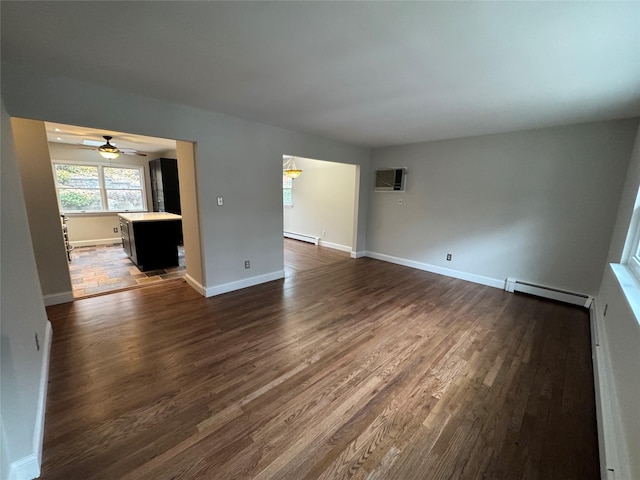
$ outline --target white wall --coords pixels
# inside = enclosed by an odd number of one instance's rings
[[[301,158],[295,158],[296,166],[304,171],[301,176],[293,180],[293,188],[292,193],[293,207],[284,207],[284,230],[292,232],[321,237],[321,242],[332,246],[344,247],[348,251],[352,251],[352,242],[354,222],[354,214],[356,167],[332,162]]]
[[[372,171],[378,167],[408,167],[407,193],[375,193],[372,188],[373,180],[371,172],[367,247],[369,251],[492,279],[498,284],[511,277],[592,295],[598,291],[617,207],[638,121],[634,119],[553,128],[426,143],[373,150]],[[452,261],[446,261],[446,253],[453,254]]]
[[[72,301],[71,284],[64,242],[47,142],[46,132],[43,122],[21,118],[13,118],[11,122],[14,136],[14,148],[18,159],[34,250],[42,291],[47,305]]]
[[[2,459],[0,469],[0,478],[7,479],[13,463],[13,474],[20,474],[37,476],[39,472],[38,452],[41,447],[40,431],[44,396],[42,372],[49,355],[47,332],[51,333],[43,304],[42,293],[38,277],[17,160],[13,146],[11,123],[2,103],[1,116],[1,251],[0,256],[1,374],[0,423],[2,431]],[[37,333],[40,343],[40,350],[36,349],[35,338]]]
[[[205,275],[209,295],[283,276],[282,201],[280,165],[284,153],[309,158],[329,158],[337,162],[361,166],[362,179],[368,179],[369,150],[317,137],[193,108],[121,92],[68,78],[48,75],[43,72],[32,72],[10,65],[3,65],[3,89],[9,113],[13,116],[32,118],[61,123],[197,142],[198,201],[200,208],[201,231],[206,268]],[[366,188],[359,189],[356,251],[365,251],[365,225],[367,206]],[[224,197],[224,206],[217,206],[216,196]],[[251,260],[251,269],[244,269],[244,260]]]
[[[619,455],[621,462],[628,462],[628,466],[620,464],[620,468],[629,468],[629,478],[634,479],[640,478],[640,457],[637,452],[640,445],[640,379],[640,324],[611,268],[606,265],[600,290],[596,300],[597,310],[596,315],[601,346],[598,353],[601,358],[599,362],[605,366],[605,373],[610,375],[609,381],[613,388],[603,394],[608,397],[603,400],[612,404],[613,416],[619,419],[621,432],[613,431],[624,450]],[[632,219],[640,185],[640,129],[638,129],[634,148],[628,170],[609,250],[608,262],[618,263],[625,260],[625,241]],[[637,287],[626,292],[635,296],[636,303],[640,300],[640,292]]]

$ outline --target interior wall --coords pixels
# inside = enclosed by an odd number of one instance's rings
[[[282,231],[283,227],[282,208],[281,172],[272,166],[279,164],[284,153],[307,158],[331,158],[334,162],[358,165],[368,180],[370,150],[280,128],[243,120],[212,112],[122,92],[81,81],[12,65],[3,65],[2,87],[10,114],[14,116],[134,133],[165,138],[172,138],[197,142],[197,167],[200,189],[200,214],[207,292],[211,294],[283,277]],[[360,188],[356,250],[365,251],[367,199],[364,188]],[[244,260],[251,260],[251,269],[244,269]],[[217,196],[223,197],[223,206],[217,206]]]
[[[190,142],[178,141],[176,156],[178,163],[178,170],[182,218],[183,240],[185,249],[186,277],[189,283],[202,293],[206,284],[203,253],[202,249],[203,245],[200,228],[199,186],[196,159],[196,145]]]
[[[637,376],[640,371],[640,324],[629,303],[618,280],[608,264],[604,269],[601,287],[597,299],[600,340],[603,354],[607,356],[604,363],[610,366],[614,391],[612,397],[617,400],[618,414],[624,437],[623,443],[628,451],[622,457],[629,461],[630,478],[640,478],[640,456],[632,454],[640,443],[640,410],[637,405],[640,394],[640,383]],[[628,231],[638,228],[639,213],[640,209],[637,205],[637,199],[640,186],[640,127],[637,131],[635,142],[617,215],[609,251],[608,262],[617,263],[625,260],[625,242]],[[634,295],[638,295],[637,286]]]
[[[304,171],[300,177],[293,180],[292,198],[293,206],[284,206],[284,230],[319,237],[323,243],[351,251],[354,226],[354,213],[356,170],[355,166],[302,158],[295,158],[296,166]]]
[[[43,295],[51,298],[71,292],[71,285],[59,211],[57,202],[44,122],[19,118],[11,118],[15,149],[18,158],[35,256]]]
[[[595,294],[598,290],[638,120],[629,119],[425,143],[373,150],[372,169],[380,167],[408,167],[407,193],[374,192],[369,186],[368,250],[374,252],[491,279],[498,285],[511,277],[582,293]],[[448,253],[452,253],[452,261],[445,261]]]
[[[0,262],[2,266],[0,281],[1,348],[0,418],[3,446],[1,470],[3,480],[8,478],[11,463],[34,456],[38,441],[36,430],[38,415],[38,402],[42,368],[45,357],[45,331],[48,322],[42,299],[42,291],[39,282],[19,170],[13,143],[11,123],[2,102],[1,113],[1,221],[0,231],[1,243]],[[37,349],[34,338],[37,333],[42,348]]]

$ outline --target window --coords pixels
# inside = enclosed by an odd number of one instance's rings
[[[102,212],[109,211],[145,211],[145,199],[143,175],[142,167],[94,165],[86,165],[71,163],[62,163],[54,162],[54,169],[56,188],[61,212],[68,213]]]
[[[283,206],[293,206],[292,197],[292,191],[293,179],[288,177],[283,173]]]

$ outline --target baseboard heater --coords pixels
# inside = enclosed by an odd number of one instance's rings
[[[310,243],[312,243],[315,245],[319,245],[319,237],[303,234],[296,233],[292,232],[284,231],[283,233],[284,237],[298,240]]]
[[[577,293],[524,281],[511,278],[507,278],[504,289],[508,292],[521,292],[567,303],[590,308],[593,298],[589,295]]]

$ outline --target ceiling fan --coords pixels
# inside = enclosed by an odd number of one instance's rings
[[[109,159],[116,159],[120,154],[127,155],[135,155],[144,157],[148,154],[138,152],[137,150],[130,148],[118,148],[115,144],[111,144],[112,136],[104,135],[103,137],[107,143],[103,144],[99,141],[89,140],[84,140],[81,146],[76,147],[93,150],[97,150],[102,157]]]

